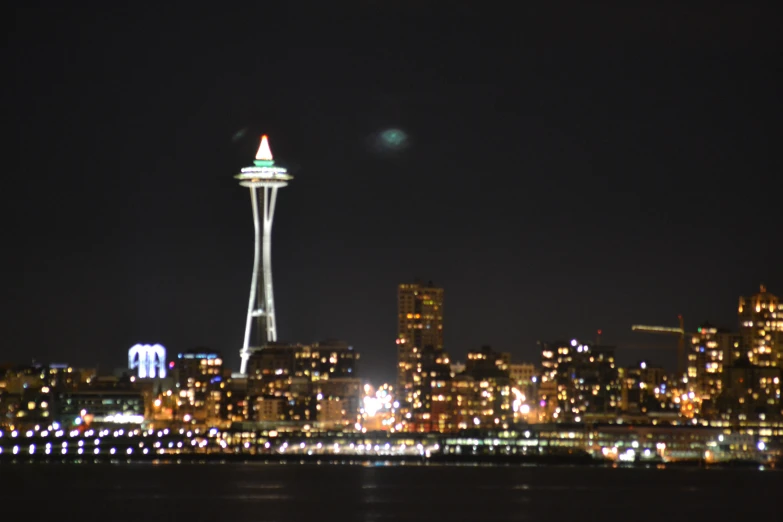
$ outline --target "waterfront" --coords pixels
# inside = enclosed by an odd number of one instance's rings
[[[311,430],[280,433],[275,430],[199,430],[141,429],[137,427],[63,430],[59,425],[42,427],[36,424],[35,429],[0,434],[0,462],[20,460],[47,461],[51,460],[80,461],[84,459],[150,461],[158,459],[190,462],[202,460],[235,462],[245,460],[273,462],[277,460],[310,462],[353,460],[461,463],[473,462],[562,464],[615,462],[647,464],[665,463],[670,464],[700,463],[707,465],[734,465],[741,462],[780,468],[781,452],[778,441],[771,445],[750,435],[706,427],[689,427],[537,425],[518,431],[466,431],[458,434],[321,432]]]
[[[783,488],[783,475],[780,471],[699,469],[618,468],[559,466],[319,465],[290,465],[245,463],[215,464],[52,464],[8,463],[0,466],[0,481],[4,511],[25,520],[136,521],[156,522],[214,520],[237,522],[270,522],[320,520],[361,521],[401,520],[496,521],[533,520],[678,520],[682,519],[718,521],[736,517],[731,508],[735,499],[742,499],[742,517],[768,516],[777,508],[769,493]]]

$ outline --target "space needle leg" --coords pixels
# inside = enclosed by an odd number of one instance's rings
[[[256,189],[252,187],[250,188],[254,227],[254,259],[248,308],[243,346],[241,353],[241,361],[240,374],[246,374],[247,363],[250,353],[249,348],[253,317],[256,306],[258,274],[261,254],[261,226],[259,218],[259,212]]]

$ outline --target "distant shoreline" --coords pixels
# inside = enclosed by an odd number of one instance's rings
[[[131,457],[109,456],[81,456],[67,455],[63,456],[39,454],[31,455],[15,455],[3,452],[0,456],[0,465],[29,464],[133,464],[137,463],[218,464],[241,463],[276,464],[389,465],[434,465],[457,466],[471,465],[482,466],[583,466],[613,468],[701,468],[708,469],[761,468],[775,470],[783,469],[780,463],[771,466],[752,461],[729,461],[717,463],[707,463],[702,460],[686,460],[671,462],[617,462],[594,458],[587,454],[573,455],[468,455],[464,456],[444,455],[434,455],[429,457],[366,455],[336,455],[276,454],[191,454],[135,455]]]

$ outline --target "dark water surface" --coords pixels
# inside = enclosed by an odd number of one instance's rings
[[[760,520],[753,517],[764,515],[767,520],[779,520],[783,480],[783,472],[752,469],[621,469],[578,467],[530,467],[321,465],[210,464],[5,464],[0,465],[0,520],[51,521],[189,521],[261,522],[286,521],[526,521],[599,521]]]

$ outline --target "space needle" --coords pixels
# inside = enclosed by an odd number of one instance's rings
[[[278,189],[287,185],[292,178],[283,167],[275,166],[267,136],[263,135],[253,166],[242,168],[240,174],[235,176],[241,185],[250,189],[254,228],[255,250],[250,293],[243,345],[241,352],[241,361],[240,374],[246,374],[247,364],[251,351],[251,343],[255,340],[255,348],[277,340],[271,264],[271,233]],[[255,337],[253,334],[255,322]]]

